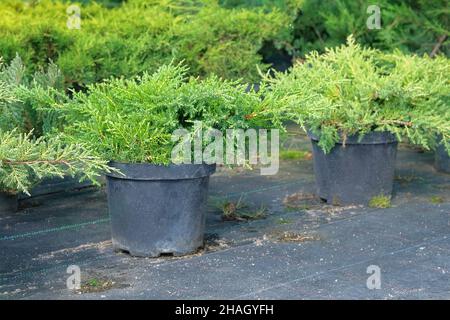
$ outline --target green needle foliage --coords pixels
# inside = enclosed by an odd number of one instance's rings
[[[12,193],[23,192],[28,193],[31,187],[44,177],[61,177],[65,175],[80,176],[81,180],[89,179],[94,181],[101,172],[109,170],[105,161],[91,155],[88,149],[77,143],[66,144],[58,137],[44,139],[43,135],[52,132],[61,122],[57,117],[57,113],[48,108],[57,102],[66,99],[62,90],[62,76],[55,64],[50,64],[46,72],[38,70],[30,80],[25,73],[25,68],[18,55],[8,66],[0,68],[0,191]]]
[[[291,119],[320,137],[319,145],[328,153],[338,141],[352,135],[362,135],[374,131],[387,131],[393,133],[398,139],[407,138],[412,143],[420,145],[426,149],[434,148],[437,143],[437,136],[442,136],[442,142],[450,153],[450,88],[449,83],[450,65],[447,58],[439,57],[432,59],[427,56],[423,57],[404,55],[399,52],[391,54],[384,54],[374,49],[365,48],[355,43],[353,37],[348,37],[348,44],[328,50],[322,55],[316,52],[307,55],[304,63],[298,63],[287,73],[276,73],[274,78],[267,77],[266,81],[272,90],[266,93],[267,106],[266,113],[272,116],[280,126],[283,119]]]
[[[292,0],[221,0],[222,5],[229,7],[243,7],[262,6],[268,8],[277,7],[292,17],[292,38],[285,47],[289,51],[295,56],[302,58],[313,49],[323,53],[326,47],[333,47],[345,43],[347,36],[352,33],[359,43],[379,49],[390,51],[398,49],[404,52],[411,52],[420,54],[431,53],[438,43],[443,40],[437,51],[449,55],[449,38],[450,28],[448,0],[379,0],[375,1],[367,0],[304,0],[300,1]],[[368,30],[366,23],[371,13],[367,13],[367,8],[371,5],[377,5],[381,11],[381,29]]]
[[[88,86],[88,93],[76,92],[71,102],[57,106],[58,111],[66,118],[65,134],[69,141],[80,142],[87,145],[104,159],[130,163],[142,163],[167,164],[171,162],[171,152],[175,143],[171,139],[174,130],[183,128],[192,133],[196,132],[195,122],[200,120],[204,131],[213,128],[223,131],[226,129],[239,128],[245,129],[251,126],[256,120],[252,118],[252,114],[261,104],[261,96],[252,90],[245,94],[246,87],[240,84],[239,80],[222,80],[215,75],[202,80],[186,76],[189,70],[181,65],[171,64],[160,68],[157,72],[128,80],[122,79],[112,79],[107,82]]]
[[[265,42],[280,41],[288,36],[289,16],[277,9],[267,12],[260,8],[243,8],[229,9],[220,7],[217,0],[152,0],[130,0],[109,8],[93,2],[80,4],[81,14],[81,22],[80,29],[68,29],[67,24],[69,15],[65,12],[71,2],[59,0],[42,0],[34,2],[24,2],[20,0],[3,0],[0,4],[0,54],[8,63],[19,53],[31,74],[45,67],[49,61],[54,61],[60,68],[64,77],[65,85],[70,88],[85,89],[86,85],[114,76],[132,77],[146,71],[154,72],[163,64],[184,61],[190,68],[191,74],[204,76],[213,73],[222,77],[234,79],[243,78],[250,83],[260,79],[256,68],[267,69],[259,52]]]
[[[390,51],[398,49],[404,52],[411,52],[420,54],[431,53],[441,37],[449,34],[450,29],[448,18],[449,13],[448,0],[379,0],[375,2],[367,0],[306,0],[301,8],[300,14],[294,23],[294,37],[293,46],[297,55],[303,56],[313,49],[323,52],[325,47],[332,47],[345,43],[346,38],[349,34],[353,34],[359,43],[379,49]],[[366,22],[370,15],[366,9],[371,5],[377,5],[381,11],[381,29],[375,29],[371,30],[367,28]],[[442,43],[439,51],[449,55],[448,39]]]
[[[105,161],[91,155],[90,151],[79,144],[66,144],[56,137],[45,140],[42,137],[37,139],[32,138],[32,133],[26,134],[19,133],[15,130],[8,132],[0,131],[0,191],[14,194],[18,192],[28,193],[31,187],[37,182],[43,178],[48,177],[64,177],[65,175],[76,176],[80,176],[81,181],[88,179],[95,182],[100,173],[110,171]]]
[[[40,70],[35,72],[32,76],[28,76],[24,65],[20,57],[16,56],[9,65],[2,66],[0,57],[0,86],[10,98],[0,101],[0,129],[5,130],[11,130],[16,129],[23,133],[27,133],[33,130],[33,135],[38,137],[47,134],[60,126],[60,122],[55,113],[50,111],[49,106],[57,101],[63,101],[65,97],[63,85],[63,77],[60,71],[56,65],[52,63],[48,65],[47,70]]]

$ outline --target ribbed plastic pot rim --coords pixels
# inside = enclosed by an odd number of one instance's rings
[[[361,138],[359,134],[357,134],[346,137],[345,142],[346,145],[350,144],[361,145],[384,144],[393,143],[397,143],[398,141],[394,134],[386,131],[380,132],[382,131],[372,131],[367,133]],[[315,141],[319,141],[321,139],[316,135],[308,130],[307,134],[311,139]],[[341,140],[336,143],[341,145],[344,144],[344,140],[341,134]]]
[[[163,165],[147,163],[126,163],[111,161],[110,160],[109,165],[114,168],[119,169],[122,174],[113,172],[105,174],[109,177],[112,178],[128,180],[141,180],[145,181],[152,180],[177,180],[201,178],[212,175],[216,169],[216,164],[175,164]]]

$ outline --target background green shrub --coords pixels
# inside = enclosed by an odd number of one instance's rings
[[[450,28],[448,19],[450,11],[447,0],[380,0],[375,2],[367,0],[306,0],[295,3],[294,0],[285,1],[273,0],[221,0],[222,5],[228,7],[246,7],[251,6],[276,7],[282,10],[288,10],[290,14],[294,11],[293,32],[291,42],[286,48],[294,55],[302,57],[310,51],[315,50],[323,52],[325,47],[333,47],[344,43],[348,35],[353,34],[359,43],[383,50],[390,50],[399,49],[405,52],[430,53],[443,36],[448,36]],[[381,10],[381,30],[369,30],[365,24],[369,15],[366,11],[369,5],[378,5]],[[449,55],[449,38],[442,42],[440,52]]]
[[[244,76],[249,81],[255,81],[259,79],[256,66],[264,71],[269,65],[263,64],[261,55],[256,54],[262,47],[264,41],[281,41],[281,39],[288,39],[289,32],[280,32],[288,30],[289,17],[281,15],[279,11],[264,12],[263,10],[224,9],[216,5],[209,5],[197,13],[187,25],[178,25],[175,41],[175,48],[183,58],[193,74],[207,75],[212,73],[228,79],[236,79]],[[243,70],[249,71],[243,74]]]
[[[258,77],[257,66],[264,71],[267,67],[258,52],[266,41],[277,41],[287,37],[290,18],[279,10],[275,9],[268,12],[261,9],[242,8],[230,9],[220,7],[215,0],[192,1],[186,0],[156,0],[152,1],[130,0],[121,5],[110,8],[91,2],[81,6],[81,30],[73,30],[66,28],[68,2],[44,0],[37,2],[26,2],[18,0],[7,0],[0,3],[0,54],[8,64],[18,53],[31,73],[43,68],[51,61],[58,65],[65,77],[66,86],[81,90],[88,84],[100,81],[111,76],[121,76],[130,77],[146,71],[152,72],[162,65],[173,61],[178,62],[184,60],[193,74],[207,75],[213,72],[220,76],[234,79],[242,78],[246,81],[255,81]]]

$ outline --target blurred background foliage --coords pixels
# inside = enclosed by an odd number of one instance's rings
[[[276,8],[267,12],[262,8],[249,9],[243,8],[229,9],[221,7],[216,1],[181,1],[161,0],[147,1],[131,0],[119,6],[107,7],[97,3],[90,2],[81,6],[81,30],[67,28],[67,3],[59,1],[42,0],[36,3],[16,0],[7,0],[0,3],[0,54],[8,64],[18,53],[31,74],[47,65],[51,61],[58,65],[65,77],[66,86],[82,90],[86,85],[113,76],[122,76],[129,77],[147,71],[151,72],[166,63],[184,61],[189,67],[192,74],[203,76],[214,73],[222,77],[231,79],[242,78],[251,83],[259,78],[257,66],[264,71],[268,66],[259,53],[265,42],[288,40],[289,34],[286,28],[289,24],[288,16]]]
[[[381,30],[369,30],[365,23],[370,14],[366,12],[372,1],[364,0],[120,0],[80,0],[76,2],[60,0],[3,0],[0,4],[0,55],[7,64],[19,54],[31,75],[53,61],[61,70],[66,88],[85,89],[87,85],[114,76],[130,77],[145,71],[152,72],[165,63],[184,61],[190,68],[190,74],[204,77],[213,73],[228,79],[242,79],[247,82],[258,82],[260,78],[259,69],[264,73],[270,66],[283,71],[296,59],[301,59],[312,50],[324,51],[326,47],[332,47],[344,43],[348,35],[352,34],[359,43],[387,51],[398,49],[407,53],[429,54],[433,51],[449,56],[448,0],[378,0],[377,4],[381,10]],[[68,4],[78,4],[81,8],[81,30],[67,29],[67,10]]]
[[[323,51],[325,47],[332,47],[345,43],[347,35],[353,34],[359,43],[383,50],[399,49],[405,52],[422,54],[431,52],[441,37],[448,36],[450,27],[448,19],[450,11],[447,0],[380,0],[374,1],[360,0],[226,0],[220,0],[221,4],[225,7],[277,7],[284,11],[289,11],[296,10],[293,23],[292,46],[288,48],[297,56],[303,56],[311,50]],[[381,13],[381,30],[370,30],[365,26],[369,14],[366,9],[371,5],[376,5],[380,7]],[[449,55],[448,39],[441,44],[441,52]]]

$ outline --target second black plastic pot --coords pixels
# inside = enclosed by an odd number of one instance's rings
[[[156,257],[162,254],[171,254],[178,256],[191,253],[203,246],[205,218],[209,180],[209,176],[215,172],[215,165],[191,164],[162,166],[149,164],[134,164],[110,163],[112,167],[118,168],[125,176],[114,174],[107,175],[108,204],[112,231],[112,240],[114,249],[128,252],[133,256]]]
[[[445,149],[444,145],[440,144],[436,150],[435,153],[435,166],[436,170],[446,173],[450,173],[450,157]]]
[[[16,212],[18,209],[18,200],[17,195],[12,195],[7,193],[1,192],[0,193],[0,214],[10,214]]]
[[[313,149],[314,169],[318,195],[329,203],[341,205],[356,204],[368,204],[375,196],[391,196],[393,185],[397,147],[397,142],[393,134],[382,132],[372,132],[365,135],[362,140],[358,142],[358,136],[352,136],[347,138],[344,146],[342,141],[336,144],[330,153],[326,154],[318,145],[318,138],[310,133]]]

